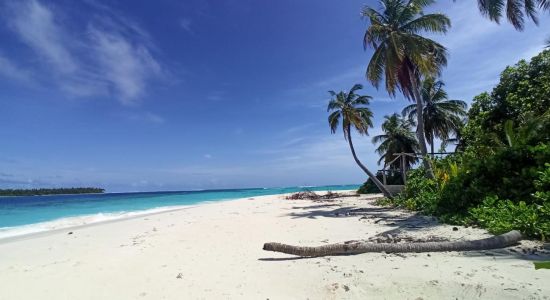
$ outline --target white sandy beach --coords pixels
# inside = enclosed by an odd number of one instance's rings
[[[329,202],[315,202],[307,200],[286,200],[280,195],[200,205],[195,207],[141,217],[70,229],[13,240],[0,241],[0,299],[275,299],[550,299],[550,270],[535,270],[529,258],[550,259],[544,250],[528,256],[522,252],[541,244],[528,241],[510,249],[467,253],[377,254],[300,259],[295,259],[291,256],[262,250],[263,242],[273,241],[301,245],[317,245],[371,237],[391,230],[393,236],[410,236],[424,238],[430,235],[452,239],[473,239],[489,236],[483,230],[436,224],[433,220],[399,211],[382,209],[373,206],[366,195],[359,198],[345,198]],[[344,211],[359,207],[371,209],[363,215],[347,216]]]

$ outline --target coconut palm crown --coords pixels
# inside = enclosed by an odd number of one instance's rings
[[[425,135],[431,147],[432,157],[434,153],[434,139],[438,138],[444,141],[450,138],[452,134],[457,134],[462,126],[463,122],[463,118],[466,114],[467,104],[461,100],[449,100],[447,92],[444,89],[444,82],[431,78],[427,78],[422,82],[421,97],[423,105],[423,115]],[[416,105],[409,105],[403,109],[402,114],[409,117],[412,122],[416,118],[417,110]]]
[[[422,33],[446,33],[450,25],[450,20],[446,15],[439,13],[423,14],[423,8],[433,3],[433,0],[381,0],[381,12],[369,7],[365,7],[362,14],[369,20],[370,24],[364,36],[364,48],[372,47],[374,52],[367,68],[366,77],[376,88],[384,78],[386,90],[394,96],[397,89],[401,90],[408,99],[415,99],[415,88],[422,75],[436,75],[440,73],[442,67],[447,64],[447,51],[445,47],[433,40],[421,36]]]
[[[382,125],[383,134],[373,137],[372,142],[375,144],[381,143],[380,144],[375,151],[381,156],[378,162],[384,162],[384,165],[389,165],[390,168],[397,169],[402,169],[401,160],[396,160],[396,153],[404,153],[415,154],[418,150],[418,143],[412,130],[413,124],[409,119],[401,117],[399,114],[395,113],[393,115],[384,117],[385,120]],[[418,158],[413,156],[406,156],[405,164],[403,172],[409,169],[414,163],[418,161]]]

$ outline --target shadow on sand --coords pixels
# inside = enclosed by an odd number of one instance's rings
[[[406,236],[411,233],[441,225],[435,217],[425,216],[418,213],[407,212],[397,208],[385,207],[373,207],[359,208],[351,206],[344,206],[334,203],[325,203],[305,206],[293,206],[290,213],[283,215],[284,217],[317,219],[318,218],[358,218],[359,221],[365,221],[377,224],[383,231],[372,237],[397,236]],[[525,246],[518,246],[509,247],[509,248],[490,250],[462,252],[462,255],[470,257],[494,257],[495,259],[510,258],[517,258],[532,261],[539,261],[550,260],[550,253]],[[262,261],[279,261],[303,259],[299,257],[291,257],[287,258],[261,258]]]

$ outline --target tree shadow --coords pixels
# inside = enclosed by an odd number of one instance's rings
[[[503,258],[512,259],[512,258],[519,259],[536,262],[537,261],[546,261],[550,260],[550,252],[534,251],[528,251],[517,246],[512,246],[506,248],[498,249],[475,251],[463,252],[463,255],[469,257],[493,257],[501,259]]]
[[[311,205],[305,206],[293,206],[290,213],[282,215],[282,217],[289,217],[293,219],[304,218],[312,219],[325,218],[356,218],[360,221],[364,221],[376,224],[382,231],[366,240],[367,242],[372,238],[380,241],[379,237],[386,237],[390,236],[394,238],[398,237],[402,239],[413,233],[441,225],[435,217],[423,215],[419,213],[414,213],[397,208],[374,206],[359,208],[355,206],[345,206],[341,204],[315,203]],[[500,259],[519,259],[529,261],[546,261],[550,260],[550,251],[542,251],[534,249],[525,244],[521,246],[513,246],[501,249],[473,251],[463,251],[457,252],[467,257],[494,257]],[[275,258],[258,258],[262,261],[285,261],[303,259],[308,259],[308,257],[293,257]],[[412,242],[424,242],[428,238],[434,237],[426,235],[426,237]],[[428,230],[425,234],[429,234]],[[452,240],[456,240],[455,236]]]
[[[351,217],[349,216],[356,217],[346,213],[352,210],[354,207],[340,207],[336,209],[330,210],[326,210],[320,209],[320,205],[314,205],[313,208],[305,207],[301,207],[299,208],[307,211],[299,212],[292,212],[284,216],[290,216],[292,219],[305,218],[315,219],[319,217]]]
[[[423,216],[417,213],[406,212],[399,209],[388,207],[373,207],[359,208],[351,206],[341,206],[337,204],[323,204],[319,205],[313,205],[302,207],[292,207],[293,210],[299,209],[303,211],[294,211],[285,215],[294,219],[303,218],[316,219],[320,217],[333,218],[347,218],[352,217],[367,221],[371,220],[382,228],[387,227],[387,230],[376,235],[383,235],[392,234],[390,235],[404,234],[409,231],[415,231],[439,225],[435,218]],[[332,209],[322,209],[325,208],[330,208],[338,205],[338,208]]]

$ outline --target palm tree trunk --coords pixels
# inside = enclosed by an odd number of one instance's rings
[[[418,78],[411,80],[413,84],[414,97],[416,102],[417,128],[416,133],[420,148],[422,156],[423,164],[426,170],[427,178],[434,178],[433,170],[430,162],[427,156],[427,151],[425,135],[424,129],[423,106],[422,99],[420,93],[419,79]]]
[[[386,188],[377,178],[374,174],[370,172],[366,166],[364,166],[358,158],[355,151],[352,141],[350,128],[348,128],[345,132],[348,143],[355,161],[359,166],[369,177],[373,182],[379,189],[387,198],[393,199],[392,195]]]
[[[325,245],[316,247],[295,246],[278,243],[265,243],[262,250],[278,252],[305,257],[315,257],[333,255],[345,255],[358,254],[370,252],[402,253],[413,252],[434,252],[457,251],[473,251],[495,249],[511,246],[519,242],[522,238],[521,233],[515,230],[504,234],[483,239],[470,241],[436,242],[390,243],[370,243],[351,241],[342,243]]]
[[[405,154],[402,154],[401,158],[401,170],[403,183],[405,186],[406,182],[406,160],[407,158]]]
[[[431,151],[431,155],[433,159],[435,157],[434,150],[434,144],[433,135],[432,135],[430,143]]]

